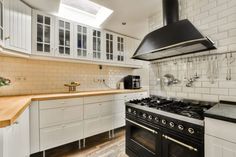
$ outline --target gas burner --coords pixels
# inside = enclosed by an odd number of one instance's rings
[[[210,102],[205,102],[186,100],[180,100],[170,99],[166,99],[162,97],[155,96],[151,96],[151,97],[138,100],[138,99],[130,101],[129,103],[135,104],[137,105],[144,106],[155,109],[169,112],[192,118],[203,120],[204,118],[203,113],[214,105]]]

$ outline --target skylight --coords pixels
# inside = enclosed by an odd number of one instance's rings
[[[81,23],[95,27],[100,27],[100,26],[112,13],[114,11],[105,7],[90,1],[91,0],[62,0],[62,2],[60,6],[59,13],[58,12],[57,16],[64,18]]]
[[[77,9],[87,12],[91,14],[96,15],[101,8],[101,6],[95,3],[88,0],[62,0],[62,3],[69,6],[74,7],[76,9]]]

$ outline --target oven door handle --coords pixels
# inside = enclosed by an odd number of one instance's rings
[[[179,141],[168,136],[163,134],[162,136],[166,139],[176,143],[185,147],[189,149],[197,152],[198,150],[198,149],[186,144]]]
[[[127,121],[142,128],[151,132],[154,134],[158,134],[158,132],[154,130],[142,125],[135,122],[126,118]]]

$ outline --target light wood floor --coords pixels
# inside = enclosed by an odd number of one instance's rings
[[[115,138],[111,139],[108,138],[108,133],[104,133],[96,136],[91,137],[86,139],[86,147],[79,150],[78,147],[78,142],[76,142],[46,151],[46,157],[127,157],[125,154],[125,131],[124,129],[120,129],[115,131]],[[31,156],[34,157],[42,157],[42,153],[41,153]]]

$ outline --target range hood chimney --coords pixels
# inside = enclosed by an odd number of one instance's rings
[[[202,35],[188,19],[182,20],[179,21],[179,5],[178,0],[162,0],[163,6],[163,27],[156,30],[146,35],[137,49],[132,58],[135,59],[150,61],[166,58],[183,55],[188,54],[204,51],[215,49],[214,42],[207,37]]]
[[[163,25],[165,26],[179,21],[179,7],[178,0],[164,0],[162,1],[163,11]]]

